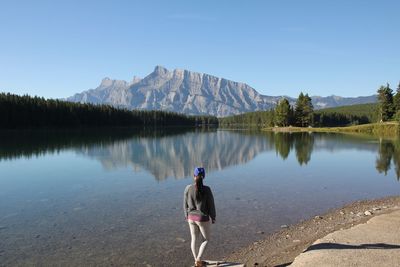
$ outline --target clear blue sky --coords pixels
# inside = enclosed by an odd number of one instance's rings
[[[151,72],[155,65],[162,65],[169,69],[180,68],[211,74],[233,80],[245,82],[263,94],[297,96],[301,90],[312,95],[332,95],[353,96],[374,94],[379,86],[388,82],[394,90],[400,79],[400,1],[325,0],[259,1],[188,1],[30,1],[6,0],[1,2],[0,29],[0,90],[20,94],[25,93],[53,98],[66,97],[78,92],[96,87],[104,77],[129,80],[135,75],[143,77]]]

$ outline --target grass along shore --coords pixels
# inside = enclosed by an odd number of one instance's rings
[[[378,123],[373,123],[360,125],[340,127],[295,127],[291,126],[287,127],[270,127],[262,128],[263,131],[284,132],[327,132],[327,133],[331,132],[358,133],[391,135],[395,135],[399,134],[399,123],[394,121],[390,122]]]

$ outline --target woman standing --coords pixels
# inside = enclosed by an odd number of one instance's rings
[[[205,176],[205,170],[201,167],[196,167],[194,170],[194,184],[189,185],[185,188],[184,195],[184,209],[185,217],[189,224],[191,236],[191,248],[195,261],[195,267],[205,266],[205,262],[201,261],[201,258],[209,240],[210,240],[210,216],[212,223],[215,223],[216,215],[213,196],[211,190],[208,186],[203,185],[203,180]],[[199,248],[198,253],[196,253],[196,240],[199,235],[201,233],[203,240]]]

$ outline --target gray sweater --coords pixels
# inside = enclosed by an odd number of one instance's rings
[[[185,189],[184,194],[184,200],[183,205],[185,217],[186,219],[188,216],[188,214],[193,213],[197,214],[199,213],[204,216],[210,216],[212,220],[215,220],[216,214],[213,195],[211,189],[207,186],[203,186],[203,193],[202,197],[200,201],[196,200],[196,187],[193,183],[192,185],[188,185]]]

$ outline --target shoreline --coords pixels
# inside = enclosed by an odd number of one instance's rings
[[[282,225],[282,229],[272,234],[268,234],[263,238],[246,247],[240,249],[225,257],[223,260],[240,262],[246,264],[246,266],[286,266],[293,262],[296,257],[314,242],[332,232],[343,229],[347,229],[353,226],[366,222],[374,216],[392,212],[396,210],[400,210],[400,196],[392,196],[377,199],[356,201],[335,209],[329,210],[325,213],[286,227]]]
[[[375,123],[371,123],[352,126],[330,127],[298,127],[294,126],[278,127],[266,127],[261,129],[262,131],[277,132],[289,132],[287,133],[296,132],[311,132],[334,133],[354,133],[361,134],[384,135],[397,135],[399,132],[399,122],[389,121],[391,122]]]

